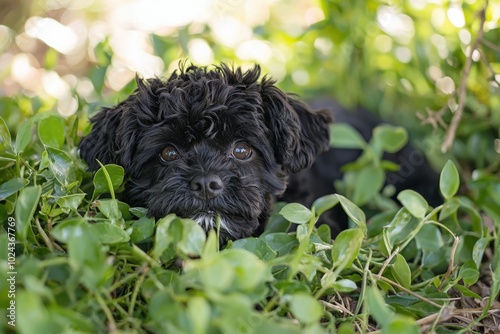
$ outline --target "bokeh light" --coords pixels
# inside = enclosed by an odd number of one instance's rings
[[[448,2],[432,0],[410,0],[409,5],[372,3],[366,6],[317,0],[188,0],[184,1],[172,0],[96,0],[90,1],[48,0],[40,2],[7,2],[0,26],[0,96],[13,96],[20,93],[52,101],[55,108],[67,116],[77,111],[80,99],[90,102],[104,100],[114,92],[126,89],[136,76],[147,78],[165,75],[176,68],[179,61],[187,60],[199,65],[208,65],[222,61],[248,67],[258,63],[286,89],[320,93],[329,92],[344,105],[363,104],[392,110],[398,96],[384,93],[387,87],[399,91],[431,94],[437,91],[445,95],[455,88],[455,78],[443,74],[442,66],[457,66],[456,62],[469,52],[468,48],[473,41],[470,18],[465,15],[462,1]],[[500,4],[492,3],[486,24],[487,29],[497,29],[500,17]],[[413,70],[424,53],[427,60],[418,71]],[[416,108],[425,108],[426,99],[418,99]],[[473,49],[473,59],[478,62],[480,54]],[[378,103],[382,97],[395,99]]]

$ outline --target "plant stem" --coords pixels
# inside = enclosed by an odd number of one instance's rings
[[[479,29],[477,33],[477,38],[469,49],[469,53],[467,56],[462,76],[458,90],[458,106],[454,114],[447,132],[443,143],[440,150],[445,154],[453,144],[458,126],[463,116],[467,92],[467,83],[472,65],[474,51],[477,50],[483,39],[484,33],[484,27],[486,19],[486,10],[488,6],[488,0],[485,0],[483,8],[479,11],[480,23]]]

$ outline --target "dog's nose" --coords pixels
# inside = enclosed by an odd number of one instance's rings
[[[222,193],[224,186],[222,181],[220,177],[214,174],[204,175],[195,177],[190,183],[190,188],[193,194],[197,197],[205,200],[213,198],[217,196]]]

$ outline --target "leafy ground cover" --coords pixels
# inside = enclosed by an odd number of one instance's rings
[[[76,150],[78,117],[63,118],[57,114],[39,113],[23,123],[14,139],[4,121],[0,119],[1,156],[0,183],[0,215],[4,223],[0,235],[0,251],[1,327],[3,332],[42,333],[353,333],[493,333],[498,332],[500,277],[499,254],[499,181],[486,172],[477,172],[467,185],[462,185],[455,163],[448,161],[441,172],[439,188],[443,197],[443,204],[433,208],[417,193],[407,189],[397,195],[402,207],[395,204],[367,217],[362,209],[345,196],[333,194],[320,198],[309,209],[297,203],[279,205],[263,235],[219,245],[217,230],[206,234],[195,222],[170,215],[156,222],[146,216],[145,208],[132,208],[117,199],[124,182],[123,168],[116,165],[105,165],[94,175],[88,174]],[[385,165],[378,160],[383,150],[395,150],[407,140],[400,128],[385,126],[377,129],[372,143],[361,143],[353,130],[342,127],[332,127],[333,136],[341,132],[344,139],[338,146],[362,145],[366,150],[379,151],[355,173]],[[318,216],[339,204],[351,219],[351,226],[332,241],[328,226],[314,227]],[[381,185],[371,191],[368,184],[360,184],[373,197],[356,199],[358,203],[384,197]],[[470,187],[472,196],[460,196],[460,187]],[[15,301],[14,317],[9,310],[11,300]],[[291,224],[296,224],[296,232],[286,232]],[[14,275],[15,287],[8,282]]]

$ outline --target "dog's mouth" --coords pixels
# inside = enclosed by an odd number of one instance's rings
[[[201,227],[207,231],[213,229],[217,229],[217,220],[219,220],[220,230],[234,237],[234,232],[231,228],[231,222],[236,218],[232,215],[227,214],[213,210],[204,210],[193,214],[191,218],[198,223]]]

